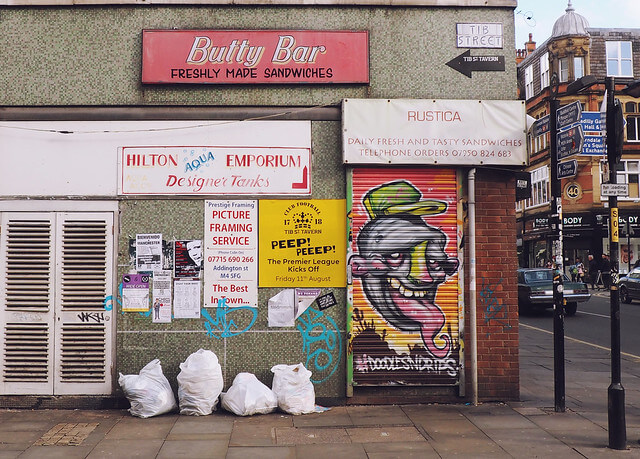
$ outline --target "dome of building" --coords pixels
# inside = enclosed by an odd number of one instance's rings
[[[559,18],[555,23],[552,30],[551,38],[563,37],[561,36],[589,35],[586,29],[589,27],[588,20],[579,14],[575,13],[575,11],[570,0],[568,2],[568,6],[564,15]]]

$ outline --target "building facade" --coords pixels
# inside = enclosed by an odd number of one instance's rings
[[[585,265],[590,253],[597,260],[609,252],[609,220],[608,197],[601,194],[601,185],[608,182],[609,173],[600,115],[605,94],[605,77],[614,77],[617,98],[622,102],[626,124],[623,152],[617,174],[617,183],[629,185],[628,196],[618,196],[620,236],[619,270],[625,274],[637,262],[639,254],[638,223],[639,212],[638,169],[640,150],[637,121],[638,115],[638,99],[623,93],[624,89],[640,75],[640,29],[613,29],[591,28],[584,17],[577,14],[570,1],[566,13],[556,21],[551,36],[538,48],[532,38],[519,53],[518,76],[520,96],[527,101],[527,114],[538,120],[549,114],[551,99],[556,97],[560,107],[578,102],[581,108],[581,124],[584,135],[584,143],[580,153],[569,159],[575,159],[577,164],[575,174],[569,173],[561,181],[563,221],[564,265],[571,266],[579,257]],[[550,195],[550,133],[532,129],[529,137],[530,155],[531,197],[517,203],[518,224],[519,262],[521,266],[541,266],[551,260]],[[587,81],[576,93],[570,83]],[[553,84],[553,74],[557,75],[557,85]]]
[[[239,372],[250,372],[270,386],[273,365],[303,363],[311,371],[317,399],[327,403],[518,399],[518,348],[514,171],[526,164],[524,104],[515,95],[513,0],[392,2],[384,7],[376,2],[165,2],[116,2],[0,2],[1,55],[3,60],[0,135],[0,316],[3,337],[0,394],[4,406],[52,406],[57,403],[120,403],[118,375],[135,373],[156,357],[174,389],[181,362],[201,348],[216,352],[227,388]]]

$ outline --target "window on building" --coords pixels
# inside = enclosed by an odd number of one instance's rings
[[[550,202],[549,193],[550,180],[549,179],[549,171],[547,166],[543,166],[539,168],[531,171],[531,185],[532,189],[531,198],[526,199],[525,207],[527,209],[547,204]]]
[[[549,62],[549,54],[545,53],[540,59],[540,85],[541,89],[545,88],[550,85]]]
[[[618,200],[626,201],[633,200],[638,200],[640,197],[639,181],[640,173],[640,161],[636,160],[621,160],[619,163],[617,173],[617,184],[628,184],[629,190],[628,196],[618,196]],[[601,163],[600,173],[601,175],[601,183],[604,183],[608,181],[608,175],[605,161],[604,159]],[[606,196],[601,196],[601,201],[605,201],[609,198]]]
[[[559,81],[562,82],[566,82],[568,81],[569,73],[569,62],[568,58],[562,58],[560,59],[559,60]]]
[[[531,65],[525,69],[525,95],[526,99],[527,99],[531,98],[534,94],[533,83],[533,66]]]
[[[584,57],[580,56],[581,57],[574,57],[574,79],[576,80],[584,76],[585,75],[584,62]]]
[[[633,77],[632,47],[631,42],[627,41],[608,41],[606,44],[607,76]]]
[[[624,105],[626,116],[626,131],[627,141],[632,142],[640,142],[640,115],[637,111],[637,106],[635,102],[628,102]]]

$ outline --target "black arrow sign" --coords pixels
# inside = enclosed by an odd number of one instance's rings
[[[470,50],[468,50],[445,64],[470,78],[472,77],[472,71],[505,71],[505,63],[504,56],[470,56]]]

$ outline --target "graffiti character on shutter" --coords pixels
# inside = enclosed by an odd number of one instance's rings
[[[392,326],[404,332],[419,332],[427,350],[436,358],[446,358],[452,349],[451,337],[442,331],[446,318],[444,312],[435,302],[438,286],[458,270],[459,259],[446,255],[445,251],[447,236],[443,231],[428,224],[422,217],[443,214],[447,209],[447,203],[439,200],[421,200],[422,194],[409,182],[400,180],[388,183],[370,190],[362,199],[370,219],[360,230],[357,239],[358,253],[350,259],[352,275],[360,278],[367,299],[373,308]],[[437,341],[445,344],[438,346]]]

